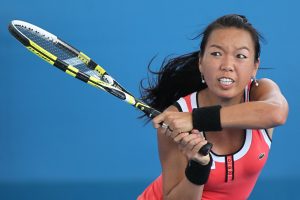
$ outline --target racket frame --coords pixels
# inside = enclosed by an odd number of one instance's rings
[[[79,51],[75,48],[57,37],[53,34],[39,27],[29,23],[19,20],[13,20],[9,25],[8,29],[11,34],[24,45],[27,49],[41,58],[50,64],[54,66],[63,71],[71,76],[76,78],[92,86],[105,91],[128,103],[138,109],[145,113],[149,118],[153,118],[160,114],[159,111],[149,106],[140,100],[136,98],[124,88],[107,73],[104,69],[85,54]],[[76,55],[88,68],[97,72],[101,76],[91,76],[81,71],[77,68],[72,65],[67,63],[51,53],[46,50],[23,34],[16,26],[21,26],[30,30],[34,30],[55,44],[59,44],[65,47],[70,51]],[[199,152],[203,155],[207,155],[212,147],[212,144],[208,143],[202,147]],[[101,77],[106,77],[108,81],[103,81]]]

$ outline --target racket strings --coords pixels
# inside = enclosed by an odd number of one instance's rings
[[[103,79],[101,75],[96,71],[92,70],[89,68],[87,66],[82,60],[77,57],[77,54],[70,50],[62,44],[58,42],[54,42],[52,38],[42,34],[39,32],[30,28],[23,26],[17,26],[17,29],[24,35],[44,49],[57,57],[58,59],[63,61],[70,65],[71,65],[90,76],[92,76],[103,81]]]

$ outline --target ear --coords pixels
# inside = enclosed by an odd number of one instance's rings
[[[202,74],[202,64],[201,63],[202,59],[200,55],[199,54],[198,65],[199,70]]]
[[[258,60],[254,63],[254,67],[252,77],[256,77],[257,72],[260,64],[260,58],[258,58]]]

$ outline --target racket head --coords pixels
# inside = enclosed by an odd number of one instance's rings
[[[100,78],[101,80],[122,90],[129,94],[131,94],[123,87],[111,76],[107,73],[105,69],[96,63],[89,57],[85,54],[66,42],[62,40],[55,35],[39,27],[24,21],[18,20],[13,20],[9,25],[9,30],[13,36],[21,42],[28,49],[42,58],[49,63],[54,65],[54,61],[71,65],[77,68],[84,73],[90,76],[94,76]]]
[[[126,90],[105,71],[104,69],[83,53],[60,39],[55,35],[35,25],[19,20],[13,20],[9,25],[9,30],[14,37],[18,40],[29,50],[52,65],[53,65],[72,76],[85,82],[95,87],[106,91],[134,106],[148,115],[152,116],[151,112],[156,110],[151,108],[141,101],[137,99]]]
[[[71,65],[79,69],[86,74],[96,76],[102,78],[106,70],[100,70],[100,72],[95,69],[97,64],[94,62],[87,56],[70,45],[60,39],[55,35],[39,27],[24,21],[18,20],[13,20],[9,25],[9,30],[13,36],[14,36],[25,46],[31,51],[48,62],[53,65],[55,61],[58,61],[66,64],[67,65]]]
[[[153,118],[161,113],[138,99],[137,99],[127,91],[108,74],[105,70],[86,55],[60,39],[55,35],[35,25],[19,20],[13,20],[9,25],[9,32],[29,50],[41,58],[72,76],[89,84],[97,88],[99,88],[127,102],[145,113],[148,117]],[[211,144],[207,144],[200,151],[204,156],[211,150]]]

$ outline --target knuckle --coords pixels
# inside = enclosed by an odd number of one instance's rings
[[[172,115],[170,111],[166,111],[164,116],[166,120],[167,119],[171,119],[170,118]]]
[[[180,123],[178,122],[179,121],[174,119],[172,122],[175,129],[180,129]]]

